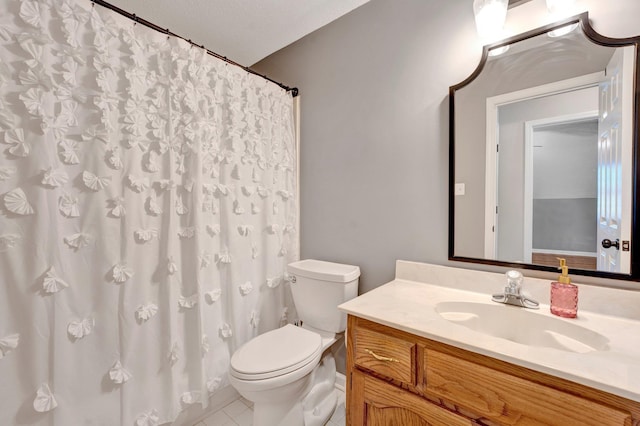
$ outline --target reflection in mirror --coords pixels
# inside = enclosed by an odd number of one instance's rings
[[[597,271],[631,277],[632,253],[629,249],[633,232],[634,157],[636,114],[636,64],[637,40],[614,43],[602,43],[606,38],[593,33],[586,13],[561,24],[526,34],[520,41],[510,40],[506,52],[502,42],[494,45],[502,54],[492,56],[490,48],[475,74],[464,82],[451,88],[452,118],[452,192],[454,184],[458,190],[451,198],[452,205],[450,259],[501,264],[526,264],[555,267],[559,256],[566,258],[570,267],[591,275],[599,275]],[[594,35],[600,38],[598,43],[591,41]],[[582,21],[582,26],[568,25]]]
[[[556,257],[568,257],[573,268],[580,266],[587,269],[596,269],[597,151],[598,129],[598,89],[591,87],[501,105],[497,109],[497,128],[499,152],[496,152],[497,175],[496,180],[498,213],[489,219],[494,219],[496,227],[494,234],[488,234],[489,244],[495,245],[495,258],[507,261],[557,265]],[[514,163],[524,165],[518,170],[513,170]],[[484,198],[489,204],[494,200]]]
[[[598,124],[597,110],[580,118],[563,116],[526,123],[525,128],[525,157],[531,156],[530,167],[525,164],[524,258],[524,262],[553,266],[557,265],[557,257],[567,258],[575,268],[597,269],[597,202]],[[497,245],[502,250],[509,242]],[[498,236],[505,233],[499,227]],[[590,98],[597,98],[597,90]],[[499,252],[497,258],[504,258]],[[510,255],[505,253],[505,259]]]

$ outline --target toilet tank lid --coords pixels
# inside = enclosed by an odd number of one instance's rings
[[[295,262],[289,264],[287,269],[290,274],[297,275],[309,278],[327,281],[343,283],[351,282],[360,276],[360,270],[358,266],[348,265],[311,259],[308,259]]]

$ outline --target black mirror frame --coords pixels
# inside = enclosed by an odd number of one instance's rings
[[[634,242],[640,244],[640,163],[639,129],[640,115],[640,37],[618,38],[610,38],[597,33],[591,25],[588,16],[588,11],[578,15],[484,46],[480,63],[471,75],[463,81],[449,88],[449,231],[448,260],[455,261],[507,267],[521,269],[528,269],[552,272],[558,272],[556,267],[459,256],[455,256],[454,249],[455,197],[454,193],[455,175],[455,92],[469,84],[479,75],[487,61],[489,50],[531,38],[570,24],[578,23],[586,37],[595,44],[612,47],[635,46],[635,53],[633,99],[633,112],[634,124],[632,133],[633,137],[632,168],[632,206],[631,243],[630,252],[631,258],[629,274],[580,269],[572,269],[572,274],[596,277],[633,281],[640,281],[640,247],[634,250]]]

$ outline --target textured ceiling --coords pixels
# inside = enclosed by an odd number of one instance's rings
[[[370,0],[106,0],[114,5],[173,32],[243,65],[249,66],[356,8]]]

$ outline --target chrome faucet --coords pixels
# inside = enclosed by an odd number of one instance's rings
[[[494,294],[491,301],[528,308],[535,309],[539,309],[539,303],[536,301],[526,296],[521,292],[523,277],[520,272],[514,270],[506,272],[507,280],[507,285],[504,289],[504,293],[498,294]]]

